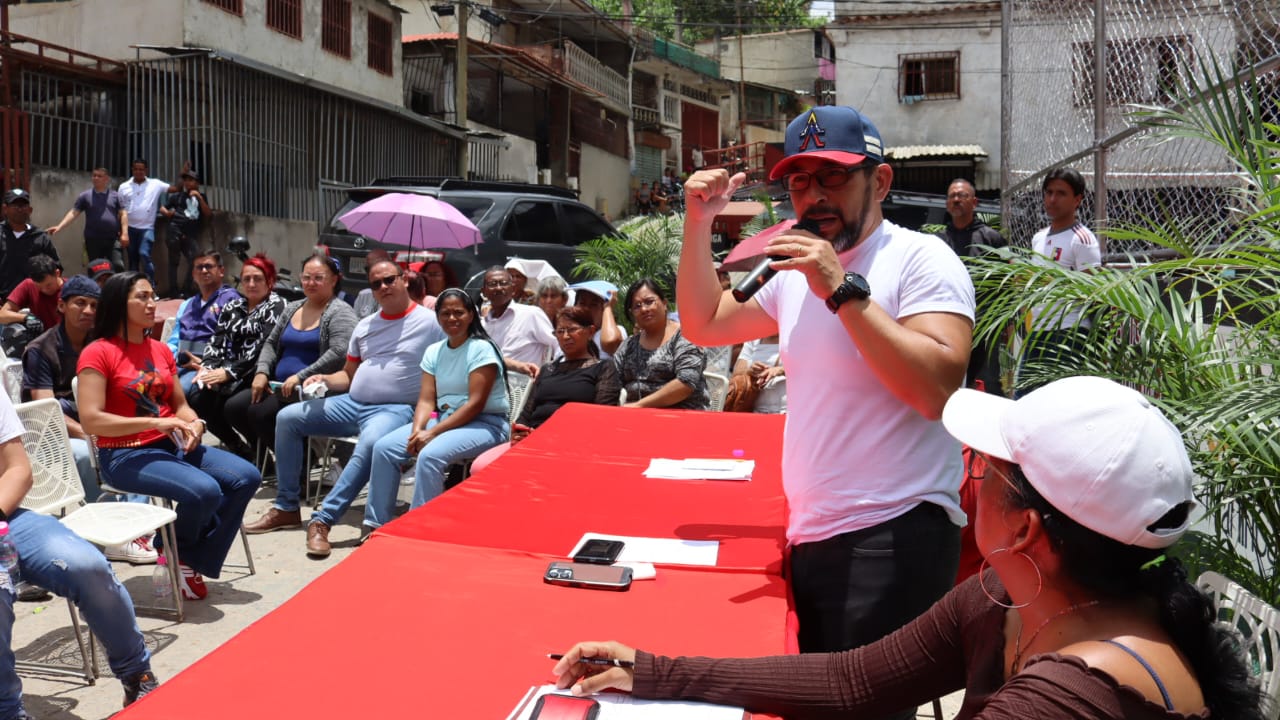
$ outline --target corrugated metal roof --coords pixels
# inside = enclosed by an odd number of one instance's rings
[[[886,150],[886,157],[898,160],[903,160],[921,157],[956,156],[971,157],[987,157],[988,153],[980,146],[976,145],[919,145],[895,147],[891,147]]]

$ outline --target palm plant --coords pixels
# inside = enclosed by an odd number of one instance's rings
[[[664,285],[670,298],[674,301],[674,285],[683,235],[683,215],[643,217],[620,225],[618,229],[624,237],[601,237],[583,243],[577,250],[578,263],[572,272],[578,280],[607,280],[623,290],[640,278],[652,277]],[[620,302],[613,304],[619,324],[626,324]]]
[[[1280,496],[1274,487],[1280,472],[1280,393],[1273,374],[1280,365],[1280,146],[1280,127],[1266,121],[1269,98],[1250,77],[1232,83],[1216,68],[1201,68],[1200,89],[1186,88],[1175,107],[1137,107],[1135,118],[1156,142],[1189,137],[1218,146],[1233,162],[1241,185],[1228,190],[1233,209],[1219,217],[1183,219],[1170,212],[1106,231],[1110,239],[1142,242],[1172,251],[1176,259],[1079,273],[1036,259],[1028,250],[1006,247],[985,258],[968,258],[983,311],[974,336],[998,343],[1008,327],[1023,328],[1028,307],[1077,308],[1093,321],[1083,345],[1052,363],[1030,363],[1020,371],[1017,383],[1022,387],[1080,373],[1108,377],[1144,391],[1181,428],[1200,481],[1195,491],[1206,515],[1181,551],[1194,570],[1214,569],[1233,578],[1274,604],[1280,602]]]

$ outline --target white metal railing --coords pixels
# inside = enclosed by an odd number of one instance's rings
[[[564,56],[565,72],[570,78],[602,93],[609,104],[624,113],[630,109],[630,100],[627,81],[625,77],[605,65],[587,52],[570,41],[564,41]]]
[[[660,124],[659,118],[660,116],[659,111],[653,108],[646,107],[639,105],[632,105],[632,116],[637,124],[644,126],[655,126]]]
[[[662,120],[664,124],[670,125],[678,127],[681,126],[681,101],[679,97],[667,95],[664,95],[662,99]]]

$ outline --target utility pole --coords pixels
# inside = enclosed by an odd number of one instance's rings
[[[467,130],[468,105],[467,74],[468,60],[468,38],[469,6],[467,0],[462,0],[457,4],[456,19],[458,28],[455,58],[455,124]],[[458,175],[464,180],[468,178],[469,168],[469,141],[464,134],[458,155]]]
[[[745,132],[746,121],[745,104],[744,48],[742,22],[742,0],[735,0],[735,11],[737,28],[739,63],[739,80],[738,97],[739,123],[738,144],[745,145],[746,141]]]

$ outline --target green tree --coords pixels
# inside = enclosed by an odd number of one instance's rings
[[[683,215],[644,216],[624,223],[618,227],[624,238],[603,237],[584,242],[576,252],[579,261],[573,272],[577,280],[595,279],[611,282],[623,291],[634,282],[644,277],[652,277],[665,286],[670,301],[674,304],[674,284],[683,235]],[[618,323],[630,325],[625,321],[621,299],[613,305]]]
[[[1280,126],[1265,121],[1272,99],[1249,76],[1230,83],[1220,70],[1201,68],[1200,89],[1185,89],[1173,107],[1139,107],[1136,116],[1155,142],[1188,137],[1216,145],[1232,159],[1240,181],[1228,203],[1236,209],[1221,217],[1184,218],[1168,213],[1105,232],[1111,239],[1140,241],[1178,252],[1176,259],[1083,273],[1036,261],[1026,249],[1005,248],[993,258],[968,258],[984,310],[974,337],[998,343],[1008,327],[1023,327],[1027,307],[1070,305],[1081,309],[1093,320],[1084,347],[1054,365],[1027,365],[1017,380],[1023,386],[1081,373],[1107,377],[1144,391],[1182,431],[1199,479],[1195,492],[1206,516],[1182,548],[1194,571],[1212,568],[1240,582],[1274,605],[1280,601],[1280,498],[1275,485],[1280,473],[1280,387],[1273,374],[1280,365],[1280,150]]]
[[[633,16],[636,24],[665,39],[674,39],[677,26],[682,28],[684,41],[690,43],[720,35],[736,34],[738,29],[735,16],[739,10],[736,4],[727,0],[633,0]],[[820,18],[812,18],[809,14],[811,0],[740,0],[742,33],[752,34],[807,27],[821,27],[825,22]],[[595,7],[611,18],[623,18],[624,13],[621,0],[590,0]]]

